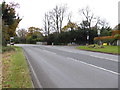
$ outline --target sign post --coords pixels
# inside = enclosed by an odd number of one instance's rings
[[[98,34],[97,32],[99,38],[100,36],[100,29],[98,29]],[[101,42],[100,39],[98,44],[101,45]]]
[[[15,37],[10,37],[10,47],[11,45],[11,40],[15,39],[13,38]]]

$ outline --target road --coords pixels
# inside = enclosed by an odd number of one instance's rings
[[[88,51],[78,50],[71,46],[59,46],[31,45],[16,45],[22,47],[28,62],[29,66],[30,66],[31,74],[35,87],[40,88],[118,88],[118,57],[117,55],[113,55],[100,53],[92,52]]]

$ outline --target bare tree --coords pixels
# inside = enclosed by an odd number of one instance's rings
[[[57,6],[51,11],[50,15],[51,14],[50,16],[52,20],[52,28],[55,29],[56,32],[60,33],[62,31],[62,27],[63,21],[65,16],[66,10],[67,9],[65,5],[63,6],[59,7],[61,6]]]
[[[47,34],[47,23],[46,18],[46,14],[45,12],[43,21],[44,23],[44,30],[46,36]]]
[[[102,28],[108,28],[109,26],[108,22],[104,19],[100,21],[100,26],[101,24]]]
[[[49,36],[47,35],[49,35],[51,30],[50,30],[52,22],[51,19],[51,12],[47,12],[46,14],[45,12],[44,21],[44,25],[45,35]]]
[[[62,27],[63,19],[64,19],[67,8],[67,6],[65,5],[61,7],[60,8],[60,33],[62,31]]]
[[[67,20],[68,18],[68,23],[71,22],[72,13],[70,13],[69,12],[68,16]]]
[[[56,29],[59,34],[59,23],[60,13],[60,9],[57,5],[55,9],[54,7],[54,11],[53,14],[55,17]]]
[[[93,18],[94,20],[94,15],[89,8],[89,7],[84,8],[86,9],[82,9],[78,12],[82,13],[82,14],[85,18],[86,19],[82,21],[85,21],[83,23],[87,25],[89,29],[91,29],[91,25]]]
[[[99,28],[101,20],[100,17],[96,17],[95,20],[95,26],[94,26],[97,30]]]
[[[27,30],[23,29],[19,29],[17,32],[18,36],[21,37],[25,38],[25,37],[27,34]]]

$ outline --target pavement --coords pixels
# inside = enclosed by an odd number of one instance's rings
[[[20,44],[15,45],[18,46],[22,47],[25,55],[27,59],[31,72],[32,79],[35,87],[38,88],[118,88],[118,74],[119,76],[118,69],[118,57],[117,55],[113,55],[101,53],[86,51],[74,49],[76,48],[73,46],[54,46],[40,45]]]

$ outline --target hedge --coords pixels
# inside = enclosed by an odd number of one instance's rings
[[[96,40],[95,39],[94,43],[98,43],[100,41],[103,43],[109,43],[113,44],[114,40],[115,41],[117,40],[113,38],[110,38],[108,39]]]
[[[115,30],[113,31],[112,32],[112,36],[117,35],[115,34],[120,34],[120,30]]]

